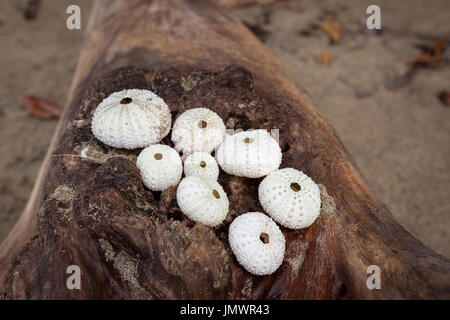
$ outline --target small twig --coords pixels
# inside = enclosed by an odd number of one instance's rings
[[[418,71],[419,67],[415,65],[410,68],[404,73],[398,76],[392,81],[389,83],[385,85],[386,89],[391,90],[391,91],[396,90],[410,82],[417,71]]]

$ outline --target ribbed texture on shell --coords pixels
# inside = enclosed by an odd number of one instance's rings
[[[218,179],[219,171],[218,165],[216,161],[210,154],[202,152],[194,152],[185,159],[184,164],[184,168],[185,176],[197,176],[204,179],[214,180],[215,181]]]
[[[266,212],[278,223],[288,228],[297,229],[308,227],[315,221],[320,212],[320,190],[314,181],[301,171],[291,168],[285,168],[276,171],[269,175],[260,183],[258,191],[260,203]],[[295,192],[299,185],[301,190]]]
[[[136,164],[140,171],[144,183],[151,191],[162,191],[173,185],[177,185],[180,180],[183,171],[181,158],[173,148],[165,145],[158,144],[156,145],[152,145],[142,150],[142,151],[138,157]]]
[[[262,213],[256,212],[251,212],[239,216],[232,222],[229,228],[229,233],[228,237],[231,248],[239,263],[249,272],[256,275],[267,275],[276,271],[283,261],[285,250],[285,240],[283,235],[279,228],[272,219]],[[265,243],[260,239],[262,232],[268,235],[269,242]]]
[[[224,221],[228,212],[229,202],[226,194],[221,186],[215,181],[207,180],[194,176],[190,176],[183,179],[178,186],[177,193],[177,199],[178,205],[183,213],[190,219],[197,222],[200,222],[208,226],[213,227],[218,225]],[[216,190],[220,198],[217,198],[214,194],[214,190]]]
[[[113,93],[101,102],[95,110],[92,121],[92,131],[96,138],[110,147],[131,149],[140,148],[157,143],[169,133],[171,126],[171,115],[168,107],[160,97],[148,90],[129,89]],[[126,104],[120,102],[125,98],[130,98],[132,101]]]
[[[214,112],[206,108],[196,108],[185,111],[177,118],[174,124],[171,138],[174,144],[176,150],[183,153],[183,155],[188,155],[194,152],[202,152],[211,153],[216,147],[222,143],[225,135],[225,126],[222,119]],[[206,126],[204,127],[198,126],[203,121]]]
[[[281,150],[278,144],[266,130],[259,130],[255,130],[240,132],[233,135],[227,135],[224,141],[219,147],[216,153],[216,159],[222,169],[227,173],[231,175],[253,178],[258,178],[267,175],[280,167],[282,155]]]

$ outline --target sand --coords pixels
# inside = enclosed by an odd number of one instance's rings
[[[410,81],[396,90],[387,90],[385,86],[408,69],[407,62],[421,53],[417,45],[429,45],[444,35],[450,40],[450,27],[448,23],[449,1],[441,0],[391,1],[367,1],[363,0],[331,1],[301,0],[295,8],[287,9],[277,5],[264,6],[253,4],[229,11],[235,16],[253,26],[273,53],[290,72],[299,85],[306,89],[322,114],[336,129],[344,143],[354,157],[367,182],[403,226],[417,238],[443,255],[450,256],[450,108],[442,105],[436,97],[441,90],[450,90],[450,65],[448,55],[442,66],[436,69],[419,70]],[[86,26],[91,4],[90,0],[57,1],[43,0],[37,17],[30,21],[25,20],[20,9],[27,1],[0,1],[0,134],[2,138],[0,148],[0,241],[11,230],[24,207],[58,120],[42,120],[29,116],[20,98],[23,93],[37,94],[64,106],[82,42],[83,30],[68,30],[65,25],[66,9],[69,4],[79,4],[82,12],[82,27]],[[344,29],[339,43],[332,45],[324,32],[314,27],[324,15],[324,9],[342,22]],[[370,31],[365,27],[366,9],[369,4],[377,4],[381,7],[383,32]],[[331,55],[332,62],[328,65],[318,63],[314,56],[325,51]]]

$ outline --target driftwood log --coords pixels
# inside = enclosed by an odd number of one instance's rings
[[[29,202],[18,224],[0,248],[0,297],[10,299],[34,298],[91,299],[115,298],[160,299],[335,299],[450,298],[450,262],[423,245],[396,223],[387,208],[378,201],[368,189],[350,156],[332,129],[318,114],[307,94],[297,88],[268,50],[238,21],[206,1],[163,0],[159,1],[112,1],[96,1],[87,29],[86,37],[64,115],[61,119]],[[257,188],[261,179],[238,178],[221,173],[219,181],[229,195],[230,210],[226,223],[214,229],[190,221],[181,214],[175,199],[175,187],[158,194],[143,187],[135,162],[139,150],[131,151],[110,148],[93,138],[89,121],[97,104],[111,93],[125,88],[143,88],[153,90],[168,103],[174,119],[185,110],[196,107],[207,107],[218,113],[230,128],[255,128],[278,129],[283,155],[282,167],[300,168],[321,185],[322,214],[311,227],[298,231],[282,229],[287,241],[285,261],[273,275],[260,277],[251,275],[238,264],[231,252],[227,240],[228,227],[233,218],[247,211],[263,211],[257,200]],[[379,265],[381,273],[381,289],[369,290],[366,284],[368,265]],[[66,285],[69,265],[78,265],[81,271],[81,289],[69,290]],[[171,146],[170,138],[163,141]]]

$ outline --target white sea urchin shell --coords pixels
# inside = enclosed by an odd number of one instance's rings
[[[320,191],[317,185],[312,179],[302,172],[292,168],[285,168],[276,171],[266,177],[260,184],[258,190],[260,203],[266,212],[278,223],[288,228],[297,229],[308,227],[315,221],[320,212]]]
[[[184,162],[184,168],[185,176],[189,176],[194,175],[202,178],[216,181],[218,179],[219,171],[218,165],[216,161],[210,154],[202,152],[194,152],[188,156]]]
[[[137,159],[136,164],[140,171],[144,183],[151,191],[162,191],[173,185],[176,185],[180,180],[183,171],[181,159],[177,152],[173,149],[166,145],[156,144],[157,145],[152,145],[142,150]]]
[[[185,111],[177,118],[174,124],[171,138],[174,143],[174,146],[176,150],[183,153],[183,155],[188,155],[194,152],[202,152],[211,153],[216,147],[222,143],[225,135],[225,126],[222,119],[214,112],[206,108],[196,108]]]
[[[216,153],[216,159],[222,169],[229,174],[237,176],[242,176],[252,178],[258,178],[266,175],[276,170],[280,166],[282,155],[281,150],[278,144],[266,130],[258,129],[260,130],[251,130],[237,133],[233,135],[227,135],[224,141],[219,147]]]
[[[147,90],[130,89],[113,93],[101,102],[95,110],[92,121],[92,131],[96,138],[110,147],[131,149],[140,148],[157,143],[169,133],[171,125],[171,115],[168,107],[162,99],[151,91]]]
[[[216,226],[223,222],[228,212],[229,202],[226,194],[221,186],[216,181],[210,180],[206,180],[196,176],[187,176],[179,183],[177,191],[177,202],[182,212],[192,220],[206,225],[212,227]]]
[[[279,228],[274,221],[264,214],[259,212],[251,212],[239,216],[232,222],[229,228],[229,233],[228,237],[231,248],[239,263],[248,271],[253,274],[260,275],[267,275],[272,273],[277,270],[282,263],[285,251],[285,240],[283,235]]]

